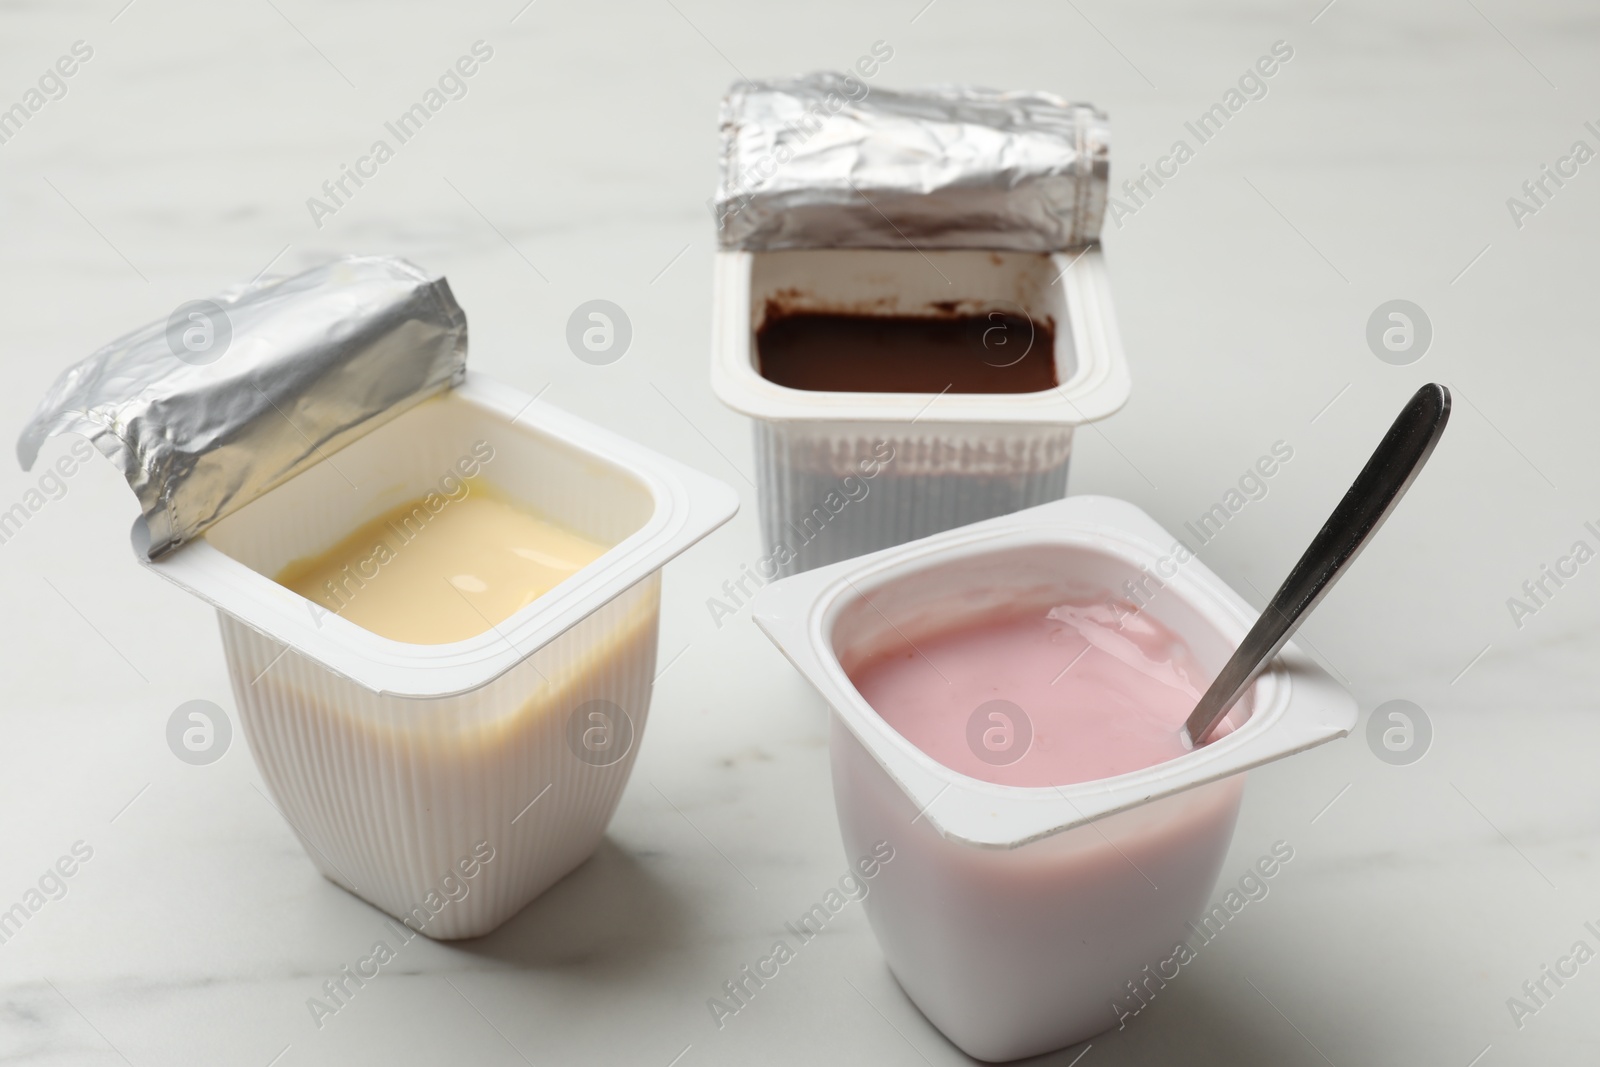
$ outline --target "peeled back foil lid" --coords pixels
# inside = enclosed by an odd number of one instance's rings
[[[120,338],[62,373],[46,394],[17,441],[22,468],[30,470],[45,439],[63,431],[83,434],[120,467],[141,504],[153,560],[197,536],[213,523],[421,401],[464,380],[468,325],[446,282],[399,258],[350,256],[287,278],[256,282],[180,307],[169,317]]]
[[[977,248],[1049,252],[1097,241],[1106,208],[1109,142],[1107,117],[1090,105],[1070,103],[1052,94],[954,87],[915,92],[876,91],[854,75],[819,73],[793,79],[737,84],[723,100],[721,116],[721,174],[714,205],[720,247],[726,250],[867,247]]]

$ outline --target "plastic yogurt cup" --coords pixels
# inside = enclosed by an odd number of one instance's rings
[[[1015,604],[1120,600],[1128,580],[1155,590],[1139,607],[1180,639],[1208,676],[1219,670],[1257,613],[1191,554],[1177,560],[1174,537],[1131,503],[1088,496],[1062,500],[815,570],[765,587],[755,598],[754,619],[830,704],[834,796],[847,854],[855,855],[881,839],[896,851],[864,905],[892,973],[926,1017],[966,1053],[987,1061],[1012,1060],[1066,1046],[1119,1024],[1115,1006],[1149,965],[1166,959],[1204,909],[1231,841],[1247,769],[1346,735],[1357,719],[1356,702],[1291,643],[1230,715],[1228,735],[1141,770],[1072,785],[1019,787],[978,780],[944,766],[890,727],[853,686],[849,675],[873,656]]]
[[[463,385],[417,405],[225,517],[196,539],[146,565],[217,607],[233,689],[251,752],[275,802],[324,876],[433,938],[466,938],[491,931],[593,853],[618,802],[646,723],[656,660],[660,567],[734,514],[737,495],[722,483],[502,384],[469,372]],[[470,638],[442,644],[414,644],[383,638],[272,580],[291,561],[321,553],[373,518],[419,496],[448,509],[469,468],[506,497],[608,548],[532,603]]]
[[[761,526],[772,573],[787,575],[1063,497],[1075,426],[1111,415],[1128,400],[1130,385],[1101,250],[1093,245],[1060,253],[947,250],[814,249],[779,251],[722,251],[716,254],[711,381],[718,398],[754,421]],[[1056,386],[1031,392],[858,392],[787,388],[762,376],[756,336],[769,316],[807,313],[937,318],[954,317],[1037,324],[1053,331]],[[1012,325],[985,337],[985,361],[1002,367],[1028,350],[1034,339]]]

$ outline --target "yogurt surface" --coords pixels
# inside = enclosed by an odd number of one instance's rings
[[[606,548],[507,500],[475,479],[463,483],[464,494],[457,499],[436,493],[400,506],[367,522],[320,555],[290,563],[275,580],[327,610],[386,638],[418,644],[441,644],[470,638],[495,626],[598,557]]]
[[[1150,767],[1186,753],[1180,729],[1209,681],[1183,640],[1150,615],[1127,604],[1103,602],[1073,603],[968,621],[869,658],[850,673],[854,685],[878,714],[907,740],[944,765],[970,777],[1010,786],[1045,787],[1091,781]],[[1227,733],[1227,723],[1212,737]]]

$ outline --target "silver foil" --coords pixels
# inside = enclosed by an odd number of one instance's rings
[[[924,247],[1056,251],[1098,240],[1106,206],[1110,128],[1103,112],[1041,92],[1004,92],[956,86],[909,93],[874,89],[855,75],[820,73],[797,78],[735,85],[721,104],[721,176],[713,207],[722,249],[763,250],[826,247]]]
[[[431,395],[452,387],[465,377],[467,322],[446,281],[399,258],[351,256],[285,278],[256,282],[180,308],[170,317],[122,337],[62,373],[46,394],[17,442],[22,468],[31,468],[46,437],[68,431],[83,434],[120,467],[142,506],[152,560],[181,545],[221,518]]]

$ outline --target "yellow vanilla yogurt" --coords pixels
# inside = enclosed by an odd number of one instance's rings
[[[323,553],[292,562],[277,575],[276,581],[329,611],[385,638],[416,644],[442,644],[473,637],[497,625],[600,556],[607,548],[511,502],[478,479],[469,479],[459,497],[434,494],[399,506],[369,521]]]

